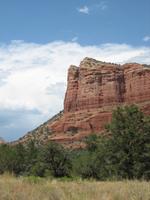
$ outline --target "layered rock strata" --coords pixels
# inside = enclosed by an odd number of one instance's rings
[[[150,115],[150,66],[133,63],[122,65],[120,65],[98,61],[90,58],[85,58],[80,64],[80,66],[78,67],[71,65],[68,71],[68,82],[67,89],[64,102],[64,111],[59,114],[51,120],[50,120],[43,126],[46,127],[42,132],[40,128],[40,134],[38,128],[27,135],[20,139],[20,141],[25,141],[28,139],[35,138],[41,142],[45,142],[49,140],[57,141],[70,146],[80,146],[85,137],[86,136],[92,133],[100,133],[104,130],[104,126],[111,120],[112,111],[116,106],[121,105],[137,104],[146,114]],[[45,139],[42,138],[44,134]],[[47,130],[47,132],[43,131]]]

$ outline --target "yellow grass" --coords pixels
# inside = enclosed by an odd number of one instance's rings
[[[52,180],[42,179],[44,180],[39,179],[25,178],[15,178],[9,175],[0,176],[0,200],[150,200],[150,182],[141,181],[143,182],[135,181],[111,182],[84,181],[80,180],[76,181],[68,181],[70,182],[64,181]]]

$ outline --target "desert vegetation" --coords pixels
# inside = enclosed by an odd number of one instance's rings
[[[150,194],[150,186],[149,182],[144,181],[138,182],[140,181],[125,181],[119,182],[121,181],[114,182],[110,181],[102,182],[82,180],[80,179],[72,181],[68,181],[56,179],[41,178],[35,177],[22,177],[16,178],[5,174],[0,177],[0,199],[5,200],[63,200],[149,200]]]
[[[106,126],[106,130],[104,134],[100,136],[93,134],[85,140],[87,149],[69,150],[58,144],[51,142],[43,146],[37,145],[35,141],[31,141],[25,145],[20,144],[13,146],[6,144],[0,145],[0,173],[2,174],[8,172],[17,176],[28,176],[51,177],[67,177],[74,178],[79,177],[87,179],[106,180],[142,179],[149,180],[150,178],[150,118],[145,116],[136,106],[132,105],[133,106],[119,107],[113,112],[112,122]]]
[[[6,144],[0,144],[0,171],[1,175],[0,182],[0,195],[1,199],[69,199],[113,199],[117,200],[122,199],[134,199],[147,200],[150,196],[150,185],[148,181],[150,180],[150,118],[145,116],[134,104],[133,106],[119,107],[113,112],[112,122],[106,126],[106,131],[100,136],[94,134],[85,139],[86,145],[86,149],[69,150],[58,144],[51,142],[43,146],[41,145],[37,145],[36,141],[31,141],[25,145],[19,144],[14,146]],[[5,173],[13,174],[13,176],[7,175]],[[29,194],[27,198],[27,193]]]

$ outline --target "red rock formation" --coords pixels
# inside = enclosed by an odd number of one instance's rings
[[[68,73],[68,85],[64,102],[64,113],[59,120],[53,121],[55,122],[49,124],[48,127],[53,130],[53,134],[49,138],[49,139],[58,141],[62,142],[69,141],[69,143],[82,140],[83,136],[93,133],[100,133],[104,128],[105,124],[109,122],[111,118],[112,111],[116,106],[124,104],[138,104],[145,113],[150,114],[150,68],[143,65],[137,64],[126,64],[122,66],[119,65],[106,63],[94,60],[94,59],[85,58],[81,63],[79,68],[75,66],[70,66]]]
[[[140,104],[144,103],[144,104],[148,102],[149,105],[150,101],[150,67],[148,68],[146,68],[142,65],[138,64],[127,64],[123,66],[124,68],[125,86],[125,100],[124,100],[127,104],[130,103],[136,103]]]
[[[79,68],[71,66],[69,70],[68,77],[68,86],[64,103],[64,113],[69,112],[88,109],[99,108],[110,105],[112,106],[113,105],[123,101],[124,86],[124,78],[123,69],[117,65],[111,64],[106,64],[102,62],[94,61],[96,60],[85,58],[81,63]]]
[[[59,142],[79,145],[80,141],[87,135],[93,133],[100,133],[104,128],[105,124],[109,122],[111,119],[112,110],[118,105],[131,104],[137,104],[145,113],[150,115],[150,67],[134,63],[130,64],[120,65],[102,62],[94,60],[95,59],[85,58],[81,63],[79,67],[74,66],[70,66],[68,73],[68,84],[64,102],[64,110],[63,114],[57,116],[57,118],[48,122],[46,126],[50,133],[47,136],[45,140],[54,140]],[[39,141],[41,136],[38,134],[37,138]],[[34,134],[35,138],[37,134]]]

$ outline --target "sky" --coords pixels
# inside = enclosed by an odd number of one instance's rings
[[[48,0],[0,0],[0,95],[0,136],[9,141],[17,139],[47,120],[59,111],[63,109],[63,103],[67,82],[67,71],[70,64],[78,65],[83,58],[88,56],[99,60],[118,63],[135,62],[150,64],[150,1],[148,0],[68,0],[56,1]]]

